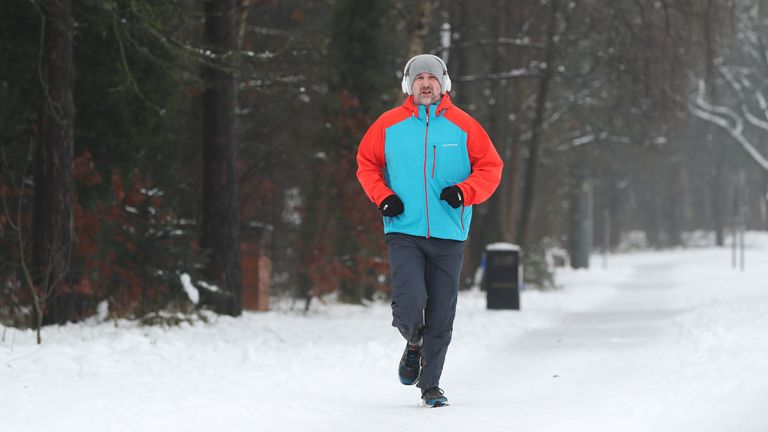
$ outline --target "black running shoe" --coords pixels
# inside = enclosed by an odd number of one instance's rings
[[[446,405],[448,400],[444,395],[443,390],[438,387],[433,387],[429,389],[422,390],[422,398],[426,405],[434,407]]]
[[[406,348],[401,358],[399,365],[399,378],[401,383],[405,385],[413,385],[417,383],[421,372],[421,361],[420,346],[412,346],[406,343]]]

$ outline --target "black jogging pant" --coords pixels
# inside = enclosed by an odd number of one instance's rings
[[[464,241],[420,237],[396,233],[391,233],[386,235],[390,263],[393,319],[393,326],[397,328],[406,340],[417,343],[423,337],[421,352],[422,356],[422,373],[417,386],[424,389],[438,386],[444,363],[448,346],[451,340],[453,324],[456,310],[460,273],[463,259]]]

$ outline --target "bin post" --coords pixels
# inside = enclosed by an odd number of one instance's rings
[[[487,294],[487,309],[505,309],[520,310],[520,289],[522,285],[522,252],[520,246],[509,243],[494,243],[486,246],[486,264],[483,281],[483,285]]]

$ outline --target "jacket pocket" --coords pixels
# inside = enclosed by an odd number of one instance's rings
[[[467,178],[471,172],[468,153],[465,145],[460,143],[453,142],[433,143],[433,163],[432,178],[448,180],[453,183],[457,183]],[[440,163],[438,164],[438,158]]]

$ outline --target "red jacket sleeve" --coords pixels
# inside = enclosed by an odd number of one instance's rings
[[[488,199],[496,189],[500,181],[503,167],[503,163],[488,135],[481,125],[473,119],[469,123],[469,127],[467,131],[467,144],[472,172],[470,176],[458,185],[464,196],[464,205],[469,206],[481,203]]]
[[[386,163],[384,148],[385,136],[382,119],[380,117],[368,130],[362,139],[358,149],[357,158],[358,169],[357,172],[357,177],[369,199],[378,206],[385,198],[395,193],[387,186],[384,176],[384,170]]]

